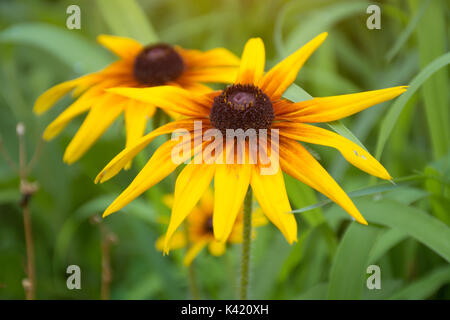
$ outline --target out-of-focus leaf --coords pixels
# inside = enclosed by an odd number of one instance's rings
[[[445,259],[450,262],[450,228],[436,218],[417,208],[405,205],[401,203],[392,200],[384,199],[380,201],[376,201],[368,199],[360,199],[354,202],[369,224],[374,223],[384,225],[406,233],[432,250]],[[339,215],[346,218],[350,217],[340,209],[335,206],[326,211],[326,215]]]
[[[359,299],[361,296],[367,268],[369,260],[369,254],[375,243],[380,230],[374,227],[361,225],[356,222],[352,222],[343,237],[338,247],[337,252],[332,265],[328,291],[328,299]]]
[[[448,102],[449,94],[448,70],[440,70],[431,76],[429,80],[423,84],[421,92],[423,99],[433,153],[435,159],[439,159],[447,154],[449,150],[450,130],[450,115]],[[446,15],[445,13],[448,9],[448,3],[440,0],[433,0],[428,7],[422,19],[422,24],[416,29],[418,48],[420,60],[420,65],[425,68],[439,59],[445,54],[449,56],[448,47],[448,29],[446,25]],[[416,12],[420,9],[421,1],[414,0],[409,1],[412,10]]]
[[[387,113],[381,124],[375,154],[377,159],[380,159],[382,153],[385,145],[394,127],[397,120],[406,104],[411,97],[430,76],[442,68],[450,63],[450,53],[446,53],[433,61],[420,71],[420,73],[410,82],[408,90],[399,97],[394,103]]]
[[[110,60],[108,53],[101,47],[92,43],[73,31],[66,30],[58,27],[41,23],[22,23],[10,27],[0,32],[0,42],[5,43],[12,43],[26,45],[31,45],[47,51],[60,59],[78,73],[93,72],[105,66]]]
[[[360,14],[364,14],[368,4],[366,1],[350,2],[345,2],[327,6],[327,10],[318,10],[300,20],[300,22],[288,35],[285,42],[285,53],[291,52],[311,39],[320,33],[325,31],[329,31],[332,26],[341,21],[354,15]]]
[[[390,229],[386,231],[381,235],[380,235],[377,241],[371,251],[369,259],[369,263],[372,264],[376,262],[383,256],[392,248],[399,243],[407,238],[408,234],[406,232],[395,229]]]
[[[411,35],[415,28],[417,27],[420,20],[427,9],[429,5],[431,0],[427,0],[422,2],[421,6],[410,20],[407,26],[398,37],[396,41],[392,47],[388,52],[386,56],[387,61],[391,61],[397,54],[401,48],[405,43]]]
[[[101,13],[113,34],[120,36],[129,37],[136,39],[145,45],[158,41],[158,38],[149,20],[145,15],[139,4],[134,0],[129,0],[125,1],[119,0],[96,0],[99,9]]]
[[[398,291],[389,298],[394,299],[404,300],[408,299],[413,300],[417,300],[424,299],[428,298],[434,293],[441,287],[446,284],[450,283],[450,266],[445,266],[440,268],[436,269],[420,279],[415,281],[407,286]]]

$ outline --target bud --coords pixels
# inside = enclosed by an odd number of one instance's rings
[[[25,134],[26,129],[24,123],[20,122],[19,122],[16,127],[16,129],[17,135],[22,136]]]

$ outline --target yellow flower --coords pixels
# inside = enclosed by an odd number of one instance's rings
[[[210,253],[215,256],[221,256],[226,251],[226,243],[217,241],[214,237],[212,220],[213,216],[214,204],[213,193],[209,188],[200,200],[198,205],[196,205],[187,219],[187,232],[181,231],[174,232],[169,244],[170,249],[179,249],[190,245],[183,261],[184,265],[190,265],[193,260],[201,251],[201,250],[207,246]],[[242,239],[243,217],[242,210],[240,210],[229,236],[227,240],[228,243],[241,243]],[[267,223],[267,221],[260,210],[258,209],[252,213],[252,226],[261,226]],[[156,240],[156,248],[162,252],[164,248],[164,242],[165,236],[162,236]],[[173,204],[173,196],[167,196],[162,200],[171,208]]]
[[[349,116],[376,104],[392,99],[405,91],[405,86],[338,96],[317,98],[295,103],[282,98],[282,94],[294,81],[300,68],[317,47],[325,40],[327,33],[322,33],[264,74],[265,53],[263,42],[258,38],[250,39],[245,46],[235,84],[222,91],[206,94],[193,94],[179,88],[165,87],[142,89],[125,88],[109,89],[116,93],[142,101],[151,102],[157,101],[162,109],[181,113],[190,118],[170,123],[157,129],[117,155],[97,176],[96,182],[106,181],[116,174],[156,136],[174,131],[179,127],[194,132],[194,121],[202,119],[202,130],[249,128],[279,130],[278,154],[280,169],[274,174],[266,175],[261,173],[262,163],[250,164],[247,160],[244,164],[188,163],[176,180],[174,204],[165,244],[166,252],[171,237],[207,189],[213,178],[215,191],[213,225],[215,238],[223,242],[229,235],[246,193],[249,185],[265,215],[283,234],[290,244],[297,240],[297,226],[295,218],[290,212],[291,208],[286,191],[282,171],[312,187],[338,204],[360,223],[367,223],[349,197],[311,154],[298,141],[328,146],[338,149],[349,163],[370,174],[385,179],[392,179],[385,168],[363,148],[336,133],[308,124],[333,121]],[[105,211],[104,217],[119,210],[149,188],[171,173],[179,165],[171,160],[171,150],[179,142],[170,140],[159,147],[135,179]],[[209,145],[208,141],[199,142],[192,139],[196,156]],[[225,150],[233,150],[233,140],[230,146],[226,146]],[[264,143],[257,146],[265,149]]]
[[[49,89],[36,100],[34,110],[38,115],[51,108],[55,102],[72,90],[76,100],[45,129],[44,138],[50,140],[60,133],[71,120],[82,113],[89,112],[85,120],[65,151],[64,161],[70,164],[78,160],[95,142],[121,113],[125,113],[126,139],[126,146],[130,146],[144,134],[147,121],[155,113],[155,103],[142,102],[134,100],[105,91],[105,89],[115,87],[157,87],[161,85],[171,85],[194,91],[203,92],[212,91],[201,82],[212,82],[229,83],[233,81],[236,75],[236,67],[239,63],[239,59],[226,49],[218,48],[203,52],[196,50],[189,50],[164,44],[157,44],[144,47],[135,40],[116,36],[100,35],[97,40],[120,58],[103,70],[61,83]]]

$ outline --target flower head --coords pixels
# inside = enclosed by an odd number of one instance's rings
[[[214,237],[213,230],[213,220],[214,200],[212,190],[208,189],[202,197],[199,202],[193,209],[187,219],[186,232],[180,230],[174,233],[169,244],[170,249],[179,249],[189,246],[183,262],[186,265],[190,265],[197,255],[207,246],[209,253],[215,256],[222,256],[225,252],[227,244],[242,243],[243,214],[241,209],[238,215],[226,242],[217,241]],[[260,226],[268,223],[261,211],[258,209],[252,213],[252,226]],[[163,252],[165,235],[156,240],[156,248]],[[164,201],[169,207],[173,207],[173,195],[164,197]]]
[[[156,109],[156,103],[144,102],[118,95],[104,90],[113,87],[131,87],[135,88],[156,87],[163,85],[176,86],[190,91],[207,92],[212,90],[201,83],[213,82],[228,83],[233,81],[236,75],[236,67],[239,63],[239,59],[226,49],[218,48],[203,52],[196,50],[189,50],[160,43],[144,47],[135,40],[116,36],[101,35],[97,38],[100,43],[119,57],[120,59],[99,72],[92,73],[57,85],[44,92],[37,100],[33,110],[40,115],[52,107],[56,101],[72,90],[76,100],[45,129],[44,138],[50,140],[60,133],[71,120],[83,113],[88,112],[87,117],[65,151],[64,161],[70,164],[78,160],[95,142],[120,114],[124,113],[127,139],[126,146],[130,146],[144,134],[148,119],[152,117]]]
[[[258,38],[250,39],[245,46],[237,78],[233,85],[225,90],[204,94],[192,94],[179,88],[165,87],[143,89],[119,88],[110,91],[145,102],[156,102],[163,109],[181,113],[189,118],[170,123],[157,129],[117,155],[99,174],[96,181],[103,182],[112,177],[156,136],[183,128],[194,135],[188,142],[193,149],[194,159],[181,172],[176,181],[174,203],[164,249],[168,250],[171,237],[207,189],[214,177],[214,202],[213,225],[215,238],[219,241],[225,241],[230,234],[249,185],[265,215],[283,234],[289,243],[297,241],[297,224],[290,205],[284,184],[283,171],[319,191],[339,205],[360,223],[368,224],[347,195],[336,182],[299,141],[333,147],[340,151],[347,161],[365,172],[384,179],[391,179],[390,175],[382,165],[364,149],[338,134],[308,123],[329,122],[349,116],[376,104],[392,99],[405,91],[405,86],[332,97],[316,98],[297,103],[281,98],[284,91],[292,84],[305,61],[325,39],[327,34],[323,33],[276,65],[268,72],[264,74],[265,52],[262,40]],[[208,139],[197,141],[197,130],[204,134],[213,128],[220,132],[235,128],[271,130],[264,141],[261,133],[257,133],[258,148],[270,161],[265,163],[259,152],[256,159],[246,155],[243,163],[233,164],[204,161],[196,161],[214,143]],[[179,164],[171,161],[171,152],[178,142],[170,140],[159,147],[137,177],[107,209],[104,216],[119,210],[149,188],[171,173]],[[229,139],[222,150],[214,153],[216,159],[236,158],[236,139]],[[261,169],[279,162],[279,167],[269,174],[264,174]],[[245,140],[244,150],[250,151],[250,141]],[[194,124],[200,119],[203,126],[199,129]],[[277,146],[273,152],[268,144]]]

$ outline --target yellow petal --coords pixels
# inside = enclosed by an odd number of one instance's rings
[[[362,216],[351,200],[336,182],[328,173],[314,158],[302,145],[295,141],[288,138],[284,138],[280,137],[280,163],[281,167],[286,173],[310,186],[323,194],[339,205],[360,223],[367,224],[366,220]]]
[[[66,126],[72,119],[88,110],[96,100],[101,100],[105,93],[104,88],[108,86],[112,81],[105,81],[91,87],[84,93],[71,105],[58,116],[46,129],[43,135],[44,139],[49,140],[53,138],[63,130]]]
[[[179,231],[181,232],[176,232],[173,236],[171,240],[170,247],[170,249],[174,250],[182,248],[186,246],[187,242],[185,232]],[[156,249],[160,251],[163,251],[164,246],[164,237],[166,236],[162,236],[157,239],[157,240],[155,244]]]
[[[297,224],[294,215],[289,211],[292,211],[286,192],[282,171],[280,169],[276,174],[270,175],[261,175],[258,167],[254,166],[251,178],[251,187],[258,202],[264,213],[268,218],[283,234],[288,242],[291,244],[297,240]]]
[[[202,164],[195,164],[191,162],[183,169],[177,179],[175,186],[174,202],[165,241],[165,252],[168,253],[170,240],[176,230],[194,208],[197,203],[210,185],[215,170],[214,165]]]
[[[79,159],[99,138],[119,115],[123,110],[123,104],[115,104],[116,98],[111,95],[104,95],[101,99],[96,102],[92,107],[86,118],[66,149],[63,158],[64,162],[71,164]]]
[[[192,92],[173,86],[155,86],[157,87],[143,88],[113,88],[106,90],[108,91],[137,100],[155,105],[164,110],[170,111],[184,115],[198,117],[209,116],[210,109],[212,106],[213,100],[206,95]]]
[[[265,52],[263,40],[259,38],[253,38],[248,40],[246,44],[242,55],[241,62],[237,78],[235,83],[246,84],[252,84],[257,85],[259,82],[264,72],[265,58]]]
[[[207,245],[208,241],[207,239],[204,239],[200,241],[195,243],[189,248],[183,261],[183,263],[185,266],[189,266],[192,262],[198,255],[205,246]]]
[[[284,92],[295,80],[300,69],[313,52],[320,46],[327,36],[326,31],[317,36],[302,47],[279,63],[268,72],[262,79],[259,86],[272,100],[276,100],[280,98]]]
[[[133,145],[144,135],[147,123],[150,117],[152,117],[156,110],[156,107],[151,105],[132,100],[127,102],[125,110],[125,116],[126,138],[126,147],[129,147]],[[129,161],[125,167],[125,169],[129,169],[131,167],[132,161]]]
[[[129,101],[125,109],[125,123],[127,136],[126,143],[126,147],[129,147],[136,143],[143,135],[148,121],[153,115],[156,109],[154,106],[147,104],[140,103],[135,101]]]
[[[286,119],[294,121],[311,123],[322,122],[328,122],[338,120],[356,113],[377,104],[394,98],[406,91],[407,87],[403,86],[345,95],[317,98],[293,104],[292,108],[296,108],[297,111],[290,112],[279,116],[279,118]]]
[[[240,61],[241,60],[228,50],[223,48],[217,48],[210,50],[204,52],[197,50],[184,49],[179,47],[175,47],[175,49],[181,56],[185,65],[189,68],[201,68],[221,66],[238,66]]]
[[[172,122],[171,122],[155,130],[141,138],[134,144],[131,146],[126,148],[110,161],[106,167],[99,173],[95,180],[95,183],[102,183],[112,178],[123,169],[130,160],[131,160],[151,142],[155,137],[175,131],[177,129],[185,129],[189,131],[194,131],[194,121],[198,120],[200,119],[184,119]],[[176,140],[174,144],[178,143]]]
[[[214,179],[214,202],[213,225],[215,239],[221,242],[226,242],[231,232],[237,216],[242,206],[250,181],[252,167],[249,165],[236,165],[218,164],[216,167],[216,171]]]
[[[220,256],[224,254],[226,249],[226,244],[223,242],[215,241],[211,241],[209,244],[208,249],[211,254],[215,256]]]
[[[178,165],[173,162],[171,158],[171,153],[172,149],[179,141],[169,140],[163,144],[158,148],[144,167],[130,184],[111,204],[104,212],[103,217],[107,216],[123,208],[133,200],[154,185],[159,182],[175,170]]]
[[[134,59],[137,55],[143,48],[141,44],[135,40],[128,38],[118,36],[106,35],[102,34],[97,37],[97,41],[102,45],[115,54],[120,57],[126,59]]]
[[[179,81],[188,80],[194,82],[199,82],[222,83],[233,83],[237,76],[238,70],[234,67],[210,67],[212,68],[207,68],[186,70],[183,74],[179,79]]]
[[[289,122],[281,122],[276,125],[279,130],[280,135],[293,139],[305,142],[317,144],[332,147],[338,149],[345,158],[348,161],[360,169],[370,174],[383,179],[391,180],[392,178],[387,171],[370,153],[351,141],[333,132],[314,126],[306,124]]]
[[[77,86],[80,82],[81,78],[78,78],[73,80],[67,81],[54,86],[46,91],[41,95],[37,99],[34,105],[33,111],[38,114],[41,114],[49,109],[61,98],[66,94]]]

